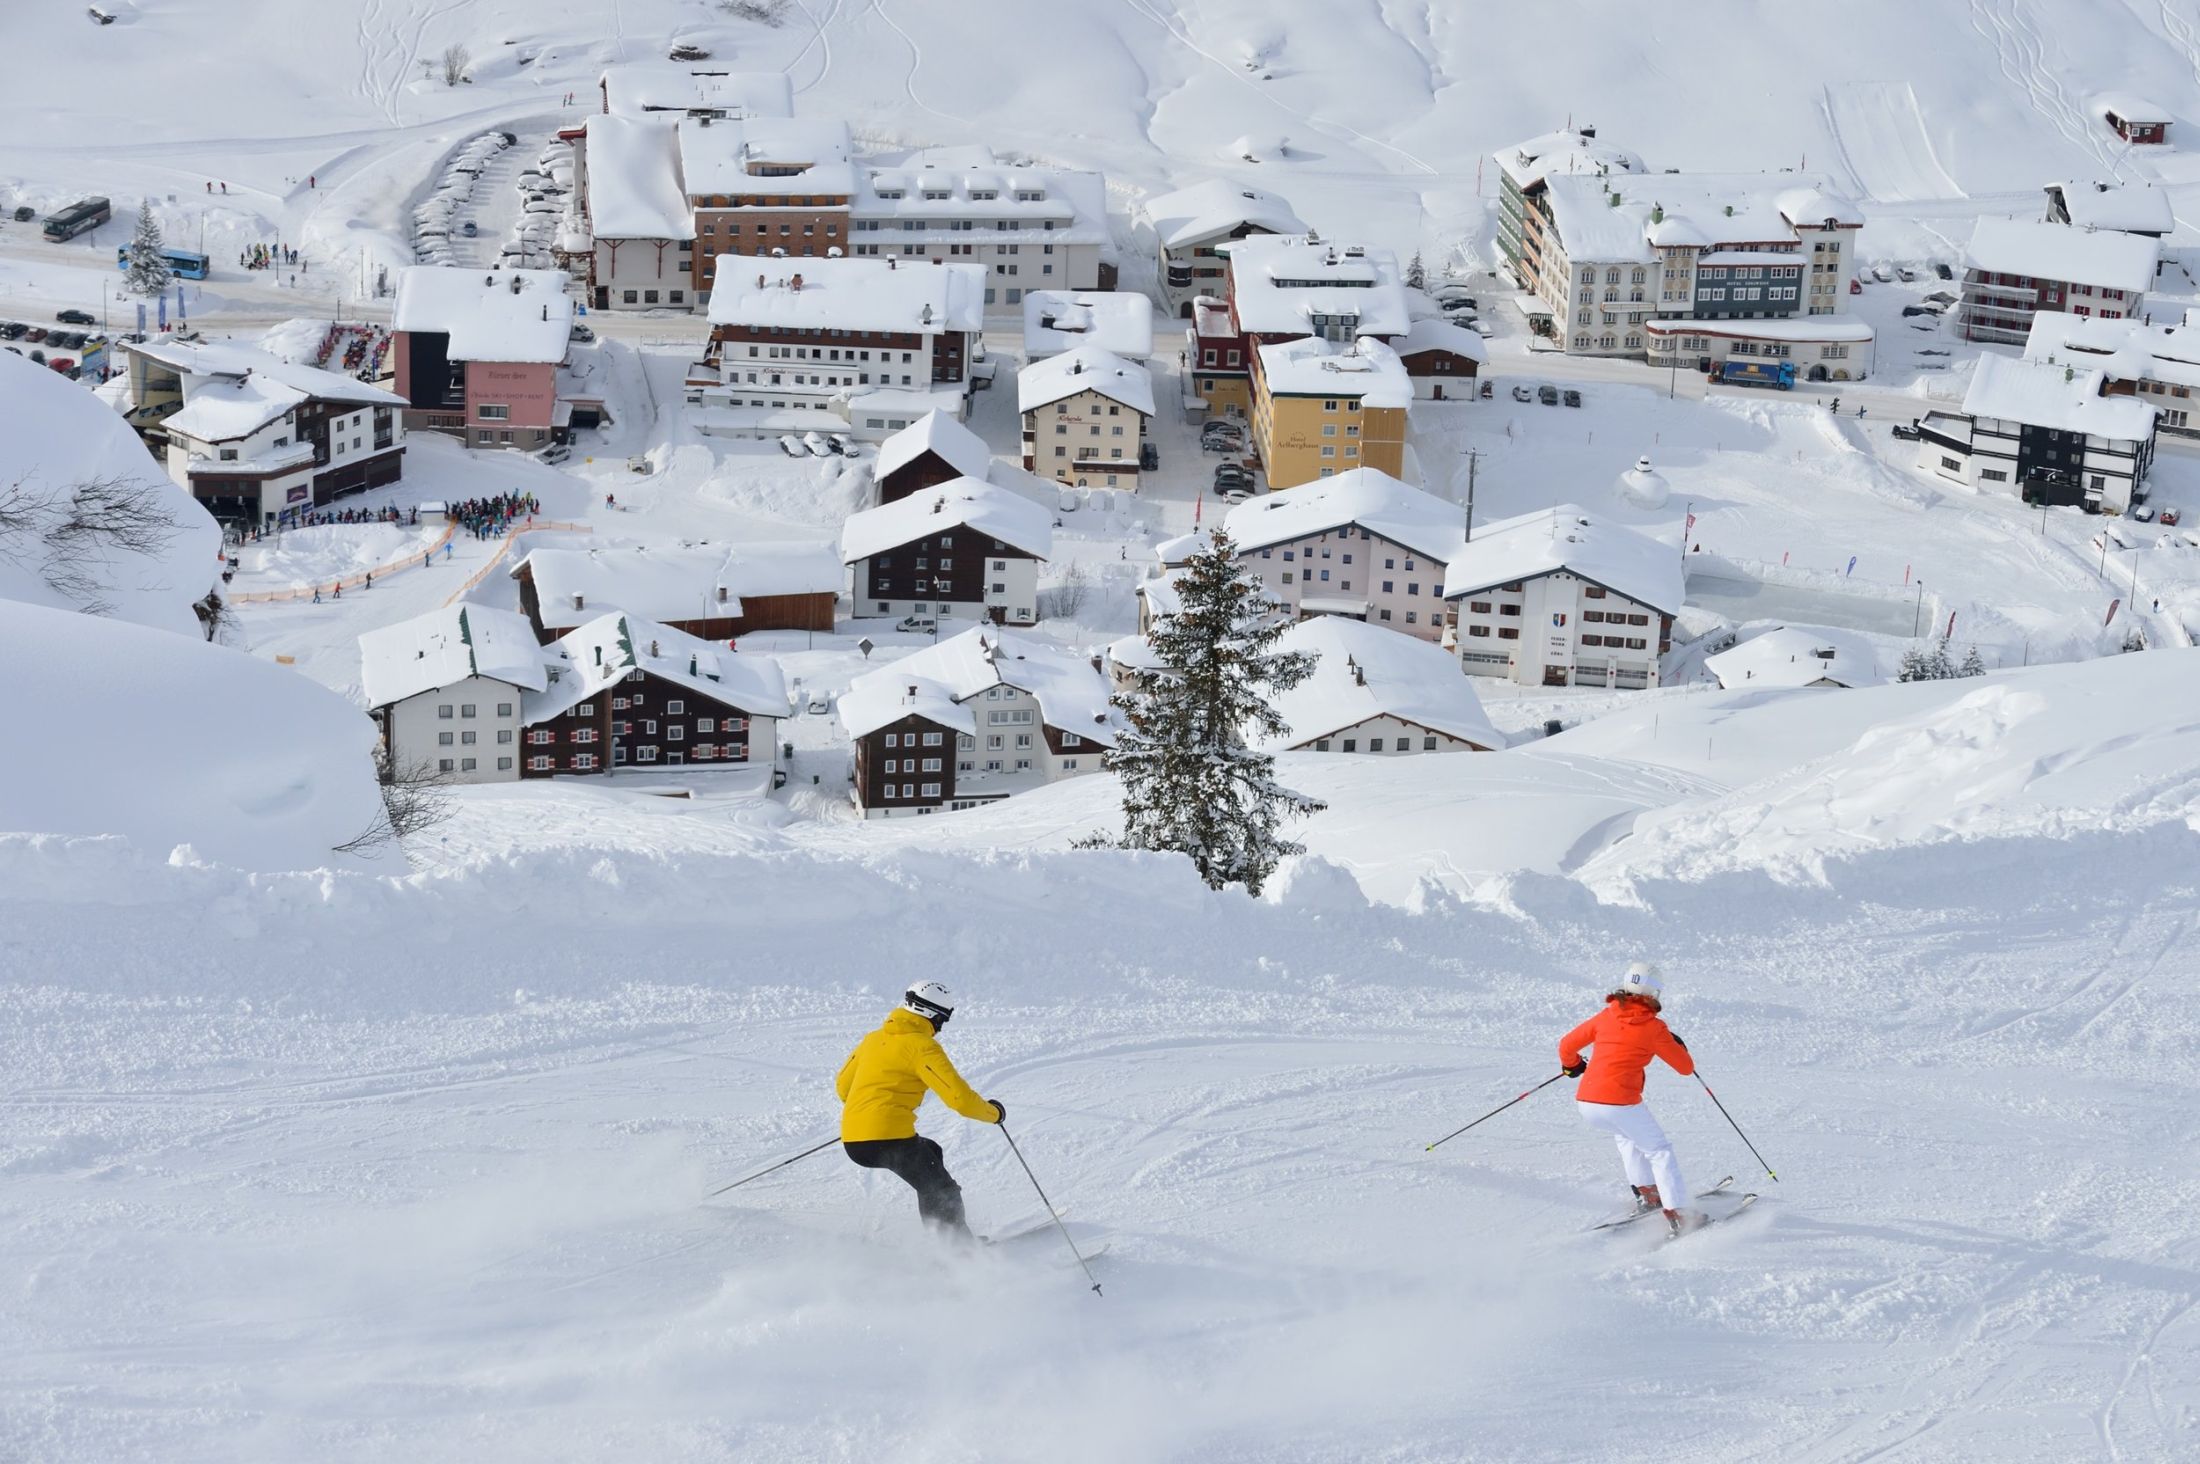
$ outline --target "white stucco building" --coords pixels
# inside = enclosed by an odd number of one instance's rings
[[[1660,655],[1670,648],[1672,623],[1684,600],[1684,576],[1679,548],[1601,519],[1570,503],[1477,527],[1473,539],[1454,552],[1444,570],[1443,595],[1452,608],[1460,664],[1469,675],[1502,676],[1524,685],[1593,685],[1632,690],[1660,684]]]
[[[540,645],[525,615],[472,603],[460,603],[364,634],[360,638],[362,681],[370,713],[380,728],[391,766],[405,773],[426,772],[456,785],[518,781],[525,693],[544,691],[554,652]]]
[[[1082,346],[1025,366],[1018,376],[1023,468],[1067,485],[1138,490],[1147,425],[1154,411],[1153,377],[1143,362],[1126,360],[1096,346]]]

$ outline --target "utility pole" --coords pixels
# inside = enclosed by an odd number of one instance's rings
[[[1474,503],[1479,451],[1471,448],[1468,452],[1469,470],[1465,506],[1465,539],[1471,541],[1474,512]]]

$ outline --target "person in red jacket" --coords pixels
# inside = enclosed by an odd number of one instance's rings
[[[1636,961],[1606,999],[1603,1010],[1567,1033],[1558,1043],[1561,1069],[1578,1080],[1577,1107],[1590,1126],[1612,1135],[1639,1211],[1660,1208],[1675,1233],[1704,1224],[1704,1216],[1685,1207],[1689,1194],[1674,1148],[1642,1100],[1645,1070],[1654,1056],[1684,1076],[1695,1071],[1685,1045],[1662,1021],[1662,984],[1654,967]]]

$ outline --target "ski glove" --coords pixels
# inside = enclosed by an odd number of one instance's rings
[[[1006,1110],[1005,1105],[998,1100],[986,1100],[991,1103],[996,1113],[996,1124],[1005,1123]]]
[[[1585,1060],[1577,1060],[1573,1065],[1562,1068],[1562,1072],[1565,1076],[1578,1079],[1586,1070],[1587,1064]]]

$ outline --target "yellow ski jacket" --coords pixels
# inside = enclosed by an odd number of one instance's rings
[[[916,1135],[915,1113],[929,1088],[949,1107],[973,1121],[998,1122],[995,1109],[960,1076],[940,1045],[928,1019],[910,1010],[898,1009],[890,1013],[881,1027],[861,1040],[836,1078],[836,1089],[844,1105],[840,1135],[843,1142],[909,1138]]]

